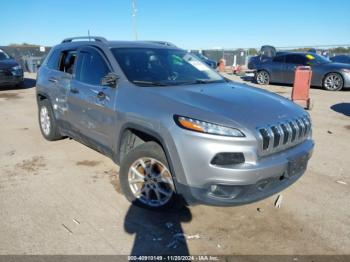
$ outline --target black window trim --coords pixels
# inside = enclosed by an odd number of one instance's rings
[[[59,68],[61,57],[62,50],[55,48],[57,49],[52,49],[48,55],[45,64],[46,65],[48,69],[58,71],[60,71]],[[56,51],[58,54],[58,60],[57,60],[55,68],[53,68],[49,67],[48,62],[49,64],[50,57],[51,59]]]

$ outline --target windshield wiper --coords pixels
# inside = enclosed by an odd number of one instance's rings
[[[167,86],[167,84],[159,82],[149,81],[137,80],[131,81],[134,82],[132,83],[144,85],[159,86]]]
[[[196,80],[192,82],[188,82],[187,84],[205,84],[212,83],[216,83],[224,81],[225,80],[217,80],[201,79],[196,79]]]

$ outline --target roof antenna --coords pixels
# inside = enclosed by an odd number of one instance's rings
[[[90,32],[88,29],[88,37],[89,41],[91,41]]]

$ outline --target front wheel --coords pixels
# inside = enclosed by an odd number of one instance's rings
[[[341,75],[337,73],[331,73],[325,76],[323,83],[323,88],[329,91],[337,91],[342,89],[344,84],[344,83],[343,79]]]
[[[268,85],[270,82],[270,77],[268,72],[264,70],[260,71],[259,70],[256,74],[256,83],[260,84],[261,85]]]
[[[155,142],[147,142],[131,150],[124,158],[121,163],[119,176],[121,188],[126,198],[135,205],[151,209],[178,209],[183,206],[181,200],[176,195],[175,187],[172,175],[164,152],[161,146]]]

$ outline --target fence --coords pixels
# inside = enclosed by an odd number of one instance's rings
[[[249,51],[242,49],[232,50],[228,50],[222,49],[224,50],[202,50],[202,54],[212,60],[217,61],[223,57],[226,61],[226,65],[246,65],[249,57],[248,52]]]
[[[217,61],[223,57],[226,61],[226,65],[229,66],[241,65],[246,66],[250,57],[257,55],[259,48],[255,49],[256,48],[240,48],[238,49],[207,49],[201,50],[202,54],[211,59]],[[318,54],[328,57],[331,57],[337,55],[350,55],[350,45],[324,45],[322,46],[318,46],[310,47],[312,46],[278,47],[275,48],[279,51],[301,52],[305,52],[313,48],[314,48]]]
[[[21,64],[25,71],[35,72],[37,67],[36,66],[41,63],[48,53],[51,47],[29,46],[21,45],[19,46],[4,46],[0,48],[13,57]],[[240,48],[236,49],[208,49],[200,50],[202,54],[212,60],[217,61],[223,58],[226,60],[226,66],[233,66],[240,65],[246,66],[250,57],[256,55],[258,49],[252,48]],[[330,57],[341,54],[350,55],[350,45],[326,45],[322,46],[317,46],[313,47],[309,46],[287,47],[278,47],[275,49],[282,51],[307,51],[312,48],[315,48],[316,52],[320,54],[325,56]]]
[[[20,63],[24,71],[32,72],[36,72],[37,70],[38,65],[40,65],[48,53],[51,48],[50,47],[30,46],[22,45],[18,45],[20,46],[0,46],[0,49],[4,50],[4,51]]]

